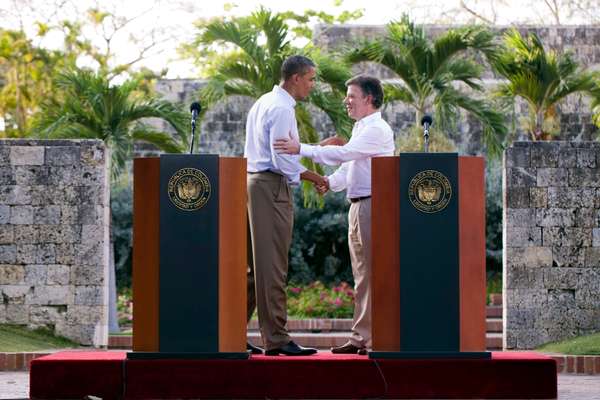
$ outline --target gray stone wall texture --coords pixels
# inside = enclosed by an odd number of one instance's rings
[[[237,96],[229,99],[208,112],[200,125],[200,152],[239,156],[243,153],[245,122],[248,111],[254,100]],[[540,36],[546,48],[572,52],[576,60],[584,67],[596,69],[600,68],[600,26],[524,26],[519,28],[522,33],[535,32]],[[589,106],[589,99],[576,95],[567,98],[558,108],[560,124],[561,138],[567,140],[591,140],[596,137],[598,130],[592,122]],[[349,44],[355,44],[365,39],[372,39],[385,34],[385,27],[381,25],[320,25],[314,30],[315,45],[322,49],[334,51],[341,49]],[[480,124],[472,117],[462,114],[455,131],[448,134],[454,142],[461,154],[481,154],[483,150]],[[203,86],[203,81],[190,79],[177,79],[175,80],[162,80],[157,83],[157,91],[170,100],[184,103],[187,108],[192,101],[198,100],[198,90]],[[383,117],[390,123],[396,137],[406,135],[408,129],[414,122],[414,111],[402,103],[397,102],[383,106]],[[519,121],[527,113],[527,105],[522,101],[516,101],[515,115],[507,118],[509,127],[514,120],[515,128],[511,135],[516,139],[527,139]],[[334,132],[333,126],[325,114],[315,109],[312,114],[315,125],[322,137],[331,136]],[[368,63],[356,65],[353,71],[357,73],[371,73],[383,79],[396,78],[391,71]],[[486,64],[485,69],[483,86],[491,90],[500,82]],[[450,26],[429,25],[424,27],[428,34],[434,37],[446,31]],[[137,154],[152,152],[152,146],[140,146]],[[163,123],[157,122],[157,127],[168,130]],[[506,27],[493,28],[500,32]]]
[[[49,328],[57,334],[86,345],[107,346],[108,285],[108,231],[109,211],[108,159],[103,142],[96,140],[20,140],[2,139],[0,145],[0,323],[4,323]]]
[[[504,348],[509,349],[530,349],[544,343],[600,331],[600,142],[516,142],[504,152],[504,238],[504,288]]]

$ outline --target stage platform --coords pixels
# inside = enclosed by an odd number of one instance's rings
[[[492,399],[549,399],[557,397],[557,379],[556,364],[553,359],[536,353],[510,352],[494,352],[489,360],[448,359],[402,360],[371,360],[367,356],[351,355],[335,355],[325,351],[309,357],[253,356],[246,360],[127,360],[126,352],[108,351],[85,352],[74,351],[56,353],[32,361],[30,371],[30,398],[35,399],[80,399],[87,395],[110,399],[269,398],[391,398],[430,399],[434,398],[453,399],[485,398]]]

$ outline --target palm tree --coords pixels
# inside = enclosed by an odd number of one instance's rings
[[[495,56],[492,63],[495,70],[508,81],[498,87],[496,94],[505,99],[523,98],[529,106],[528,132],[533,141],[549,137],[550,132],[546,129],[545,122],[556,114],[556,105],[568,95],[580,92],[586,93],[600,99],[598,86],[594,80],[594,73],[582,70],[569,54],[559,54],[554,51],[546,51],[536,33],[531,33],[525,38],[514,28],[504,33],[504,43],[501,49]]]
[[[348,50],[347,58],[350,63],[369,61],[383,65],[395,73],[399,79],[385,83],[385,102],[400,101],[412,106],[415,111],[415,126],[419,126],[423,114],[434,110],[434,124],[446,133],[455,126],[459,109],[464,110],[472,115],[482,124],[484,141],[491,153],[498,154],[507,131],[502,114],[494,110],[490,103],[486,102],[460,90],[460,86],[465,86],[477,92],[483,91],[480,82],[483,68],[471,58],[472,51],[480,52],[486,57],[491,57],[494,52],[493,34],[481,27],[469,27],[458,29],[451,29],[431,42],[427,37],[422,27],[415,26],[405,14],[400,21],[393,22],[387,25],[387,35],[383,38],[366,42]]]
[[[117,178],[131,155],[135,141],[139,140],[153,144],[163,151],[180,153],[187,145],[187,130],[188,116],[168,101],[152,98],[137,97],[135,91],[139,83],[133,79],[121,85],[110,85],[106,76],[85,70],[76,69],[60,73],[55,80],[55,87],[59,90],[58,94],[42,102],[40,111],[36,118],[34,131],[38,136],[46,138],[71,138],[102,139],[111,152],[110,170],[113,179]],[[118,324],[116,318],[116,287],[111,210],[110,219],[111,240],[109,263],[109,319],[111,331],[118,330]],[[179,143],[169,134],[157,131],[140,120],[144,118],[159,118],[168,122],[175,130]]]
[[[132,154],[134,142],[139,140],[150,143],[164,151],[178,153],[185,149],[187,142],[187,131],[188,115],[166,100],[137,96],[135,92],[139,84],[137,80],[130,80],[120,85],[111,86],[106,76],[86,70],[74,69],[57,74],[54,84],[60,93],[43,102],[35,123],[37,135],[46,138],[76,138],[101,139],[112,152],[111,169],[112,177],[116,178]],[[166,121],[175,129],[177,141],[170,134],[158,131],[141,120],[145,118],[158,118]]]
[[[325,112],[330,118],[339,134],[348,137],[351,131],[352,123],[344,109],[342,102],[346,91],[345,82],[352,75],[344,63],[326,56],[316,49],[308,47],[301,49],[292,46],[290,33],[283,14],[275,14],[264,8],[260,8],[249,16],[237,18],[229,21],[213,21],[203,26],[197,44],[206,46],[216,43],[223,45],[233,45],[233,50],[219,58],[217,64],[201,94],[208,107],[232,95],[248,96],[255,99],[272,90],[274,85],[280,84],[280,71],[283,61],[289,56],[295,54],[305,54],[314,60],[318,69],[319,84],[307,99],[308,103]],[[312,122],[310,111],[306,104],[301,103],[296,106],[299,134],[302,142],[316,142],[319,138]],[[320,203],[313,195],[312,186],[304,183],[305,204]],[[311,160],[304,159],[303,163],[309,168],[322,173],[319,166]]]

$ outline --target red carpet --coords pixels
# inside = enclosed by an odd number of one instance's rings
[[[351,355],[347,356],[321,352],[311,357],[275,357],[255,356],[247,360],[125,360],[125,352],[64,352],[31,361],[30,396],[35,399],[64,398],[80,398],[86,395],[95,395],[104,399],[195,398],[435,398],[557,398],[556,364],[553,359],[534,353],[494,353],[490,360],[370,360],[365,356]]]

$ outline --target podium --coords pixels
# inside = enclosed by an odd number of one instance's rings
[[[128,353],[129,359],[180,358],[247,358],[246,343],[246,160],[242,158],[222,157],[215,155],[181,155],[170,154],[159,157],[134,159],[133,242],[133,352]]]
[[[372,159],[372,347],[371,358],[490,358],[490,353],[485,351],[485,301],[486,295],[485,254],[485,209],[484,160],[480,157],[466,157],[451,153],[404,153],[397,157],[380,157]]]

